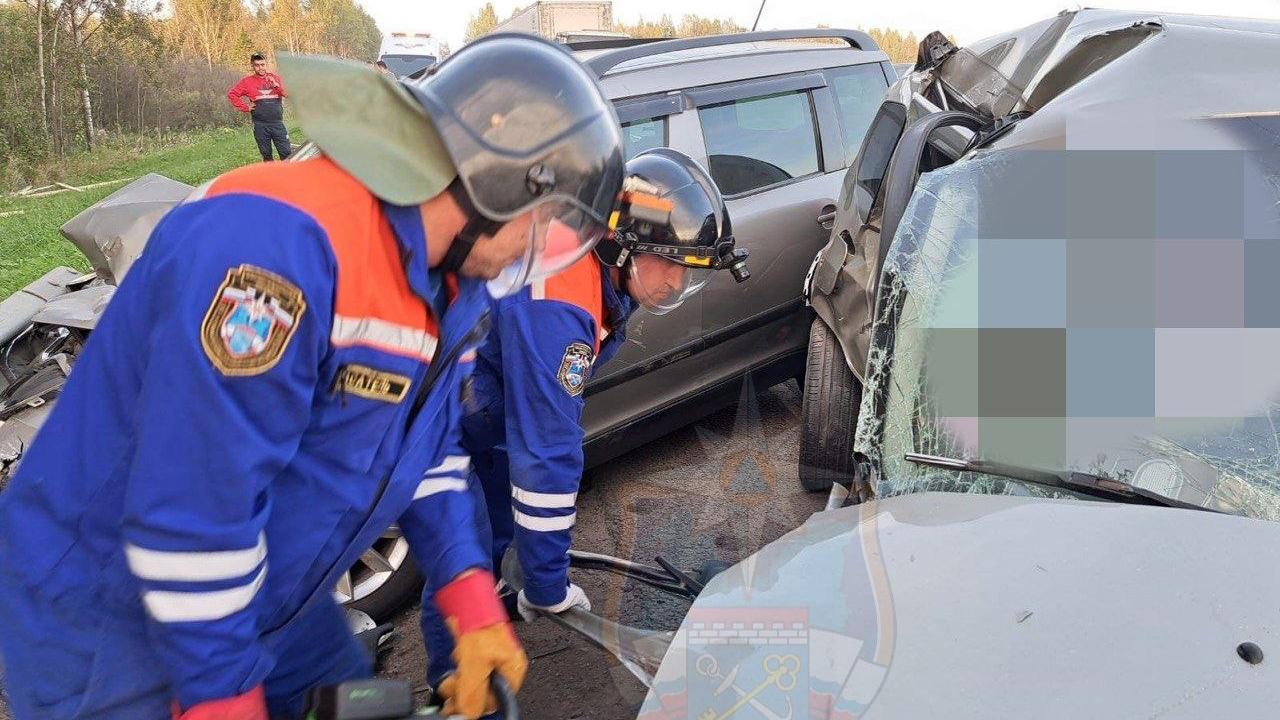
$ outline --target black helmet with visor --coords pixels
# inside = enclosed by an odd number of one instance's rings
[[[404,81],[404,85],[429,114],[459,176],[450,189],[473,218],[445,259],[446,270],[459,267],[477,238],[531,210],[534,214],[527,254],[489,285],[495,295],[507,294],[538,278],[559,272],[590,250],[604,235],[623,179],[622,141],[618,118],[593,76],[561,46],[528,34],[494,34],[468,44],[422,78]]]
[[[746,249],[736,248],[727,207],[715,182],[700,165],[683,153],[667,148],[658,148],[641,153],[628,162],[618,205],[610,219],[611,234],[595,248],[598,257],[604,264],[628,270],[626,278],[644,308],[657,315],[672,311],[704,286],[714,270],[729,269],[739,283],[749,278]]]

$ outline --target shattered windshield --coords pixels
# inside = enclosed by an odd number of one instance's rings
[[[872,462],[880,497],[919,491],[1040,494],[1049,492],[991,476],[905,462],[904,453],[983,459],[1055,470],[1070,469],[1113,478],[1181,501],[1258,518],[1280,520],[1280,309],[1275,270],[1280,264],[1280,196],[1277,152],[1233,151],[1004,151],[965,161],[922,175],[885,263],[855,447]]]

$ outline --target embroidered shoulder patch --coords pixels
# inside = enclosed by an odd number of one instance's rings
[[[572,396],[578,396],[583,392],[593,359],[593,350],[587,345],[580,342],[574,342],[567,347],[560,366],[557,377],[563,388]]]
[[[361,365],[347,365],[342,367],[337,376],[334,389],[368,399],[391,403],[399,403],[405,398],[412,382],[411,378],[401,375],[377,370]]]
[[[246,376],[264,373],[278,362],[288,345],[307,306],[300,288],[279,276],[257,267],[245,264],[228,271],[204,318],[201,329],[201,345],[214,367],[226,376]]]

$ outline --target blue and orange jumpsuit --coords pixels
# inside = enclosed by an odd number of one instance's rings
[[[630,298],[618,292],[594,253],[589,253],[561,273],[536,283],[509,297],[494,302],[491,333],[479,350],[464,426],[463,443],[473,459],[472,491],[488,513],[478,524],[491,530],[493,568],[499,573],[502,555],[514,539],[523,573],[527,600],[548,607],[564,600],[568,581],[568,558],[578,490],[583,470],[583,431],[580,423],[584,402],[583,389],[592,372],[614,356],[625,340],[625,325],[635,305]],[[453,640],[430,603],[423,603],[422,623],[429,663],[427,680],[434,686],[453,668],[449,658]]]
[[[468,460],[459,443],[461,381],[470,372],[489,300],[481,282],[443,277],[427,268],[427,241],[419,208],[385,205],[327,159],[243,168],[216,179],[201,199],[178,206],[163,219],[94,331],[61,398],[0,502],[0,646],[4,654],[7,692],[19,718],[168,718],[173,699],[183,708],[264,687],[271,712],[297,712],[306,688],[369,673],[369,662],[354,641],[331,594],[337,580],[390,524],[398,523],[435,587],[467,569],[489,564],[474,527],[475,501],[464,489]]]

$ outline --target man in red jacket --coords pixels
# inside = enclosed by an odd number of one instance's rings
[[[265,58],[258,52],[251,56],[252,73],[244,77],[228,91],[227,96],[234,107],[242,112],[250,113],[253,119],[254,137],[264,161],[272,161],[272,142],[281,161],[291,155],[291,145],[283,120],[283,98],[287,96],[283,82],[277,74],[267,70]]]

